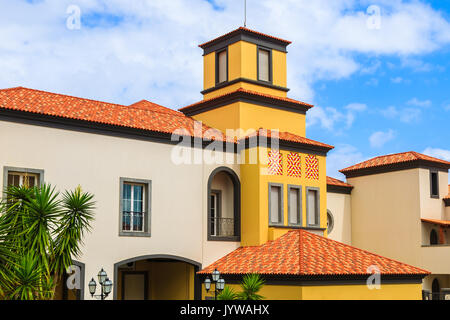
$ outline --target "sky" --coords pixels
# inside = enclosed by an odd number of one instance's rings
[[[307,137],[336,146],[328,155],[327,174],[342,179],[338,170],[375,156],[414,150],[450,161],[450,1],[388,0],[247,0],[247,27],[265,33],[293,41],[288,48],[288,96],[315,105],[307,114]],[[0,88],[21,86],[127,105],[146,99],[173,109],[177,109],[200,100],[203,80],[202,51],[197,45],[244,25],[244,0],[0,0]]]

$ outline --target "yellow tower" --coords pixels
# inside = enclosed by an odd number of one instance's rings
[[[304,228],[326,235],[326,154],[333,147],[306,138],[305,125],[306,112],[313,106],[287,97],[287,65],[286,60],[288,41],[242,27],[199,46],[203,49],[204,65],[204,77],[203,100],[179,110],[188,115],[229,135],[230,130],[240,138],[240,154],[243,162],[240,169],[241,191],[241,245],[258,245],[277,238],[291,229]],[[274,135],[279,137],[278,146],[274,147],[264,141],[266,137],[270,138]],[[257,139],[257,144],[252,144],[252,138]]]

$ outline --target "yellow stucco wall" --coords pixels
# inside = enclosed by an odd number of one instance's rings
[[[211,52],[213,53],[208,54],[203,57],[204,61],[204,90],[215,86],[215,52]]]
[[[374,289],[370,290],[365,284],[355,285],[344,285],[299,286],[291,285],[264,285],[259,293],[266,299],[263,300],[421,300],[421,292],[422,288],[421,284],[382,284],[380,289]],[[240,292],[241,288],[239,284],[226,284],[230,287],[236,292]],[[214,293],[206,293],[203,286],[203,300],[207,296],[212,296]]]
[[[283,175],[267,175],[267,159],[263,158],[267,156],[268,148],[258,147],[256,154],[258,158],[258,164],[249,164],[247,160],[246,163],[241,165],[241,190],[243,202],[241,207],[242,217],[241,221],[242,230],[241,245],[259,245],[276,238],[288,231],[287,229],[269,231],[268,189],[269,183],[278,183],[283,185],[283,202],[284,226],[288,226],[288,196],[287,189],[288,185],[294,185],[301,186],[302,198],[302,226],[306,226],[306,187],[315,187],[320,189],[320,228],[326,228],[327,219],[326,174],[326,157],[322,156],[317,156],[319,161],[319,180],[306,179],[305,174],[306,169],[305,156],[308,154],[300,153],[301,159],[301,168],[302,174],[301,178],[291,177],[287,175],[287,154],[292,151],[281,150],[283,161]],[[250,154],[256,150],[256,148],[244,150],[242,155],[246,160],[250,158]]]

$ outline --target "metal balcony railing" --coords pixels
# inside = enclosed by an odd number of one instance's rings
[[[235,236],[235,229],[234,218],[229,218],[213,217],[215,218],[211,218],[211,235],[214,236],[219,236],[224,237],[231,236]]]
[[[428,290],[422,290],[422,294],[423,300],[450,300],[450,291],[432,292]]]
[[[145,212],[123,211],[122,218],[122,230],[124,231],[143,232],[144,230],[144,220]]]

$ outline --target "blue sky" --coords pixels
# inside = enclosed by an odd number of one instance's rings
[[[288,78],[289,96],[316,105],[307,115],[307,137],[337,146],[329,155],[328,174],[342,179],[337,170],[377,155],[414,150],[450,160],[450,78],[450,1],[354,0],[248,0],[247,27],[294,41],[288,48]],[[202,53],[198,44],[239,27],[243,22],[243,0],[131,0],[54,0],[14,1],[0,0],[0,88],[22,86],[125,104],[145,99],[176,109],[201,99],[202,81]],[[80,10],[80,28],[68,28],[68,19],[74,18],[73,4]],[[372,5],[379,9],[379,20],[374,20],[373,11],[367,11]],[[378,21],[377,28],[369,27],[368,21]]]

